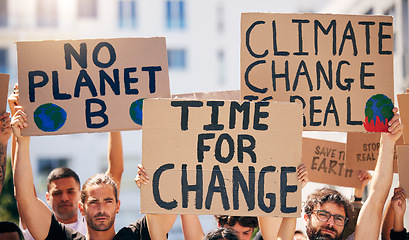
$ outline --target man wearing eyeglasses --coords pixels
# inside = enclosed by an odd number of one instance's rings
[[[309,240],[321,240],[330,239],[335,240],[342,239],[344,228],[348,220],[352,218],[352,205],[342,194],[335,190],[330,188],[324,188],[317,190],[308,196],[304,210],[305,212],[304,218],[306,222],[306,230]]]

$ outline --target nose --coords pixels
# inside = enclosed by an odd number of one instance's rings
[[[61,200],[64,201],[68,201],[69,199],[69,197],[67,193],[65,192],[63,192],[62,195]]]
[[[331,226],[331,227],[335,224],[334,220],[335,222],[335,216],[329,216],[331,217],[327,220],[327,224]]]

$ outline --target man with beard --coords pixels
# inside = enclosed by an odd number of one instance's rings
[[[398,108],[393,108],[394,116],[389,122],[388,132],[383,132],[381,135],[379,153],[377,162],[370,187],[369,196],[362,208],[359,214],[354,233],[346,239],[378,239],[384,206],[392,183],[393,175],[393,160],[396,141],[401,137],[403,127],[399,119]],[[338,192],[332,189],[324,188],[308,196],[305,208],[305,213],[304,218],[306,222],[307,229],[307,233],[309,240],[318,239],[341,239],[344,231],[344,226],[351,217],[351,204]]]
[[[327,240],[325,239],[337,240],[342,239],[342,234],[347,221],[352,218],[352,205],[342,194],[335,190],[330,188],[324,188],[317,190],[308,196],[304,210],[305,212],[304,218],[306,222],[306,231],[309,240]]]
[[[165,238],[172,225],[162,224],[162,221],[167,221],[167,216],[157,215],[148,215],[128,226],[123,228],[116,234],[114,226],[115,217],[119,210],[120,202],[118,199],[118,188],[116,183],[108,174],[103,174],[95,175],[85,182],[81,191],[81,200],[78,205],[81,215],[85,217],[87,224],[87,232],[86,236],[65,226],[57,221],[55,216],[51,211],[41,200],[37,198],[33,186],[33,177],[29,153],[29,148],[30,138],[21,136],[21,129],[27,127],[27,116],[22,110],[18,110],[13,117],[11,125],[17,141],[15,158],[13,170],[13,178],[15,186],[15,195],[21,216],[25,221],[30,232],[35,239],[84,240],[101,240],[124,239],[145,239],[149,240],[151,236],[161,236],[154,239],[161,239]]]

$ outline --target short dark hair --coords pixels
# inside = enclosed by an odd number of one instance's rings
[[[254,228],[258,227],[258,221],[257,217],[234,216],[222,215],[215,215],[215,217],[220,226],[224,226],[226,225],[232,227],[237,223],[239,223],[241,226],[246,227]]]
[[[330,202],[335,204],[343,208],[348,219],[352,219],[353,213],[353,206],[348,199],[345,198],[341,193],[334,189],[328,187],[324,187],[324,188],[316,190],[307,197],[307,199],[304,210],[307,215],[311,216],[315,207],[315,206]]]
[[[81,194],[81,202],[84,204],[87,197],[87,193],[86,191],[88,186],[96,185],[100,185],[104,184],[113,186],[115,198],[116,202],[118,202],[118,190],[116,182],[107,174],[95,174],[86,181],[82,187]]]
[[[231,228],[228,228],[220,227],[208,233],[204,236],[203,240],[218,240],[222,239],[233,240],[239,240],[239,238],[235,230]]]
[[[59,179],[73,177],[74,179],[79,185],[80,187],[80,180],[78,176],[72,169],[65,167],[60,167],[52,170],[49,174],[47,178],[47,191],[49,191],[52,181]]]
[[[17,232],[19,236],[19,239],[23,239],[23,235],[21,230],[20,229],[14,222],[4,221],[0,221],[0,233],[10,233]]]

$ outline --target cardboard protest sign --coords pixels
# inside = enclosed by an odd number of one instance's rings
[[[6,112],[7,105],[8,89],[9,79],[9,75],[0,73],[0,114]]]
[[[399,170],[399,181],[400,187],[402,187],[407,193],[409,190],[409,174],[407,174],[407,170],[409,169],[409,145],[401,145],[396,147],[397,155]],[[409,194],[406,194],[406,198],[409,198]]]
[[[348,131],[365,131],[363,124],[365,117],[364,113],[366,102],[373,96],[381,93],[392,99],[394,95],[393,70],[393,29],[391,16],[365,15],[299,14],[247,13],[243,13],[241,19],[241,96],[243,100],[270,100],[292,102],[301,102],[304,108],[303,130]]]
[[[142,161],[151,182],[141,187],[141,213],[202,214],[215,214],[249,216],[300,216],[301,197],[300,184],[297,180],[296,169],[301,162],[302,116],[302,105],[293,103],[261,102],[256,103],[218,100],[211,101],[199,100],[147,99],[144,103],[143,122]]]
[[[346,166],[351,169],[359,170],[360,169],[371,170],[375,169],[379,153],[381,133],[364,133],[350,132],[347,133],[346,156]],[[396,150],[395,148],[394,161],[394,172],[397,173],[398,171]],[[397,140],[396,145],[403,145],[403,139],[402,137]]]
[[[172,95],[172,99],[191,99],[212,100],[235,100],[239,101],[240,99],[240,91],[238,90],[232,90],[228,91],[208,92],[190,93],[182,94],[178,94]]]
[[[95,132],[140,129],[142,124],[142,102],[144,98],[157,97],[170,97],[169,82],[165,38],[126,38],[120,39],[65,40],[53,41],[17,42],[19,91],[20,95],[20,102],[27,114],[29,127],[23,131],[23,135],[43,135],[88,132]]]
[[[397,97],[399,107],[400,117],[401,121],[404,126],[409,126],[409,94],[407,93],[405,94],[398,94]],[[405,127],[407,128],[403,128],[403,139],[405,144],[409,144],[409,127]]]
[[[347,167],[345,159],[345,143],[314,139],[303,137],[302,156],[302,162],[306,165],[310,181],[320,183],[349,187],[360,187],[360,182],[358,178],[359,171]]]

